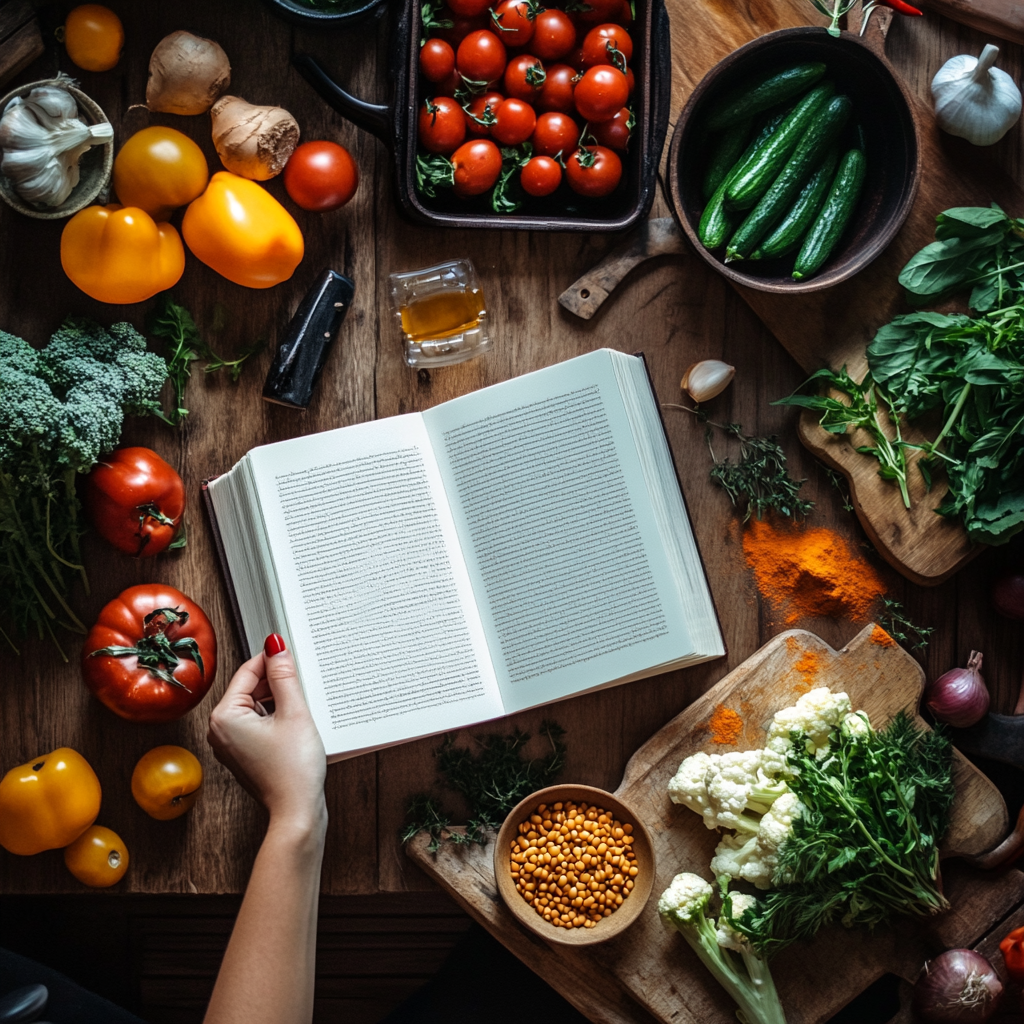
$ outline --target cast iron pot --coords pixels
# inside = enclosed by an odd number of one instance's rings
[[[358,0],[349,9],[340,11],[312,8],[296,0],[265,0],[277,16],[293,23],[307,27],[332,28],[362,21],[376,14],[382,15],[387,0]]]
[[[422,93],[418,66],[421,33],[420,0],[403,0],[395,15],[391,44],[392,102],[378,105],[355,97],[339,86],[314,58],[301,53],[292,58],[296,68],[336,112],[382,140],[394,157],[398,197],[401,209],[414,221],[447,227],[590,232],[624,230],[648,215],[655,195],[658,167],[666,133],[670,101],[671,58],[668,17],[663,0],[636,0],[636,20],[631,28],[634,44],[633,70],[636,80],[633,102],[637,124],[624,163],[623,181],[613,194],[600,200],[580,197],[564,188],[544,199],[528,198],[517,214],[499,215],[492,211],[486,196],[466,200],[441,192],[432,200],[416,192],[416,124]]]
[[[701,257],[730,280],[758,290],[782,294],[808,293],[832,287],[863,269],[887,247],[907,218],[918,189],[921,159],[910,95],[887,62],[856,36],[844,32],[840,38],[830,37],[822,27],[777,30],[742,46],[714,66],[696,87],[676,124],[667,167],[672,213]],[[817,275],[799,282],[790,276],[794,254],[776,260],[724,262],[724,251],[709,252],[700,242],[696,232],[705,202],[701,188],[708,155],[708,141],[702,125],[705,113],[717,98],[763,73],[805,61],[823,61],[839,92],[845,92],[855,104],[851,124],[862,126],[867,163],[864,189],[850,225]]]

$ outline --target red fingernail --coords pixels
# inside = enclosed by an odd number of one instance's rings
[[[286,646],[285,641],[281,635],[274,633],[267,636],[264,645],[264,653],[266,657],[272,657],[286,651]]]

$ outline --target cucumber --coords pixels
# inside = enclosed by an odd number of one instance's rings
[[[718,186],[703,211],[698,227],[698,236],[705,247],[712,250],[724,245],[735,225],[735,219],[724,206],[725,192],[732,170]],[[738,166],[766,144],[785,117],[785,113],[781,112],[769,118],[747,147],[736,166]]]
[[[834,181],[820,213],[809,231],[797,256],[792,276],[798,281],[815,274],[831,253],[851,218],[858,201],[863,186],[866,169],[866,159],[861,149],[851,149],[842,158]]]
[[[713,151],[703,182],[703,194],[705,199],[710,199],[742,154],[750,136],[751,120],[746,120],[726,130],[720,137]]]
[[[845,95],[830,99],[819,115],[800,141],[793,155],[783,167],[775,180],[731,238],[726,256],[726,262],[747,257],[758,243],[783,216],[824,155],[838,138],[852,112],[852,103]]]
[[[707,119],[707,127],[713,131],[719,131],[746,120],[774,106],[800,95],[822,78],[826,70],[826,65],[822,63],[807,63],[795,66],[762,79],[752,86],[748,84],[731,92],[713,105]]]
[[[832,97],[834,87],[831,82],[823,82],[815,87],[790,111],[766,144],[753,154],[732,173],[726,195],[726,202],[732,209],[748,209],[754,206],[772,184],[793,152],[811,127],[825,103]]]
[[[833,144],[822,163],[814,173],[781,222],[751,255],[750,259],[770,259],[784,255],[797,248],[822,207],[833,180],[839,155],[838,148]]]

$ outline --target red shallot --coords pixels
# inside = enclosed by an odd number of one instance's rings
[[[952,949],[925,963],[922,973],[914,985],[913,1005],[919,1019],[927,1024],[978,1024],[989,1019],[997,1010],[1004,988],[987,958],[970,949]]]
[[[1008,573],[998,578],[992,588],[991,594],[993,606],[998,613],[1007,618],[1019,621],[1024,621],[1024,574],[1018,573]]]
[[[926,705],[937,720],[958,728],[965,728],[975,725],[987,714],[990,703],[990,696],[981,673],[983,654],[972,650],[967,666],[963,668],[955,668],[943,674],[928,685],[924,693]]]

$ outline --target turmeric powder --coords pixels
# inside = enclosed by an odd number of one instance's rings
[[[897,642],[880,626],[876,625],[871,633],[870,638],[871,642],[879,646],[889,648],[898,647]]]
[[[743,533],[743,546],[748,565],[752,568],[759,591],[770,602],[784,611],[787,624],[805,617],[828,617],[866,620],[874,602],[886,592],[885,585],[876,571],[839,535],[830,529],[775,525],[767,520],[752,520]]]
[[[707,724],[711,732],[711,738],[714,743],[734,745],[737,743],[743,727],[743,719],[738,713],[719,703]]]

